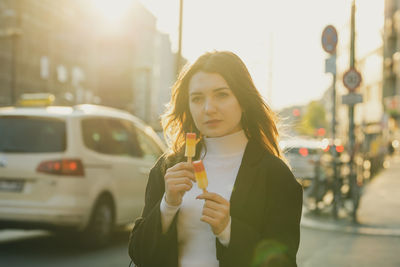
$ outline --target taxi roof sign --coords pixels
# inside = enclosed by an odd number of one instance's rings
[[[18,106],[31,107],[42,107],[52,105],[55,99],[55,95],[48,93],[29,93],[25,94],[22,94],[18,102]]]

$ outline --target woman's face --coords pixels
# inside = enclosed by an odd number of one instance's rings
[[[241,121],[242,110],[238,101],[225,80],[219,73],[209,73],[200,71],[193,75],[189,83],[189,108],[195,124],[198,130],[204,135],[208,137],[220,137],[242,130]]]

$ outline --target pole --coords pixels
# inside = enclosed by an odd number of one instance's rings
[[[11,46],[12,44],[11,53],[11,75],[10,98],[10,104],[11,106],[15,105],[16,101],[16,68],[17,64],[16,59],[17,48],[16,50],[17,40],[17,35],[15,34],[14,33],[11,37]]]
[[[351,16],[351,32],[350,54],[350,67],[353,68],[355,67],[355,0],[352,1]]]
[[[10,92],[10,105],[14,105],[16,104],[17,86],[17,70],[18,66],[17,57],[18,47],[19,37],[21,33],[21,23],[20,0],[18,0],[15,4],[15,9],[16,15],[15,26],[12,32],[11,37],[11,46],[12,44],[11,53],[11,70],[10,77],[11,81]]]
[[[183,11],[183,0],[180,0],[180,5],[179,10],[180,8],[179,15],[179,28],[178,47],[178,51],[176,57],[176,71],[177,75],[179,74],[181,67],[182,55],[182,29]]]
[[[337,154],[335,142],[336,136],[336,71],[336,48],[338,37],[336,29],[331,24],[324,29],[321,40],[323,48],[327,52],[332,55],[325,60],[325,72],[332,73],[333,78],[332,83],[332,107],[331,111],[332,115],[331,120],[331,135],[332,143],[329,143],[329,151],[332,156],[332,161],[331,161],[333,172],[333,191],[334,195],[332,212],[335,219],[338,217],[338,210],[340,206],[339,204],[341,199],[338,172],[337,158]],[[318,179],[315,180],[318,182]]]
[[[334,73],[333,76],[332,93],[332,129],[332,140],[334,141],[336,137],[336,73]]]
[[[351,34],[350,53],[350,68],[354,68],[355,66],[355,0],[352,1],[351,16]],[[351,154],[354,148],[355,139],[354,132],[354,104],[350,105],[349,106],[349,147]],[[350,167],[351,169],[353,159],[351,156],[350,161]]]
[[[349,148],[350,158],[349,163],[350,177],[350,187],[352,191],[357,189],[354,188],[355,184],[355,180],[356,178],[354,172],[354,168],[353,164],[354,160],[355,139],[354,128],[355,128],[354,121],[354,103],[349,106]],[[350,60],[350,68],[355,68],[355,0],[352,1],[351,16],[351,27]],[[357,207],[353,206],[352,218],[355,223],[357,221],[356,212]],[[353,196],[356,192],[352,192]]]
[[[332,142],[331,151],[333,159],[332,162],[333,174],[335,191],[334,189],[334,202],[333,215],[336,220],[338,218],[338,214],[340,194],[340,188],[339,177],[337,161],[338,160],[335,142],[336,136],[336,63],[335,65],[335,70],[333,74],[332,93]],[[336,61],[336,51],[333,56],[335,56],[334,57]]]
[[[273,74],[273,62],[274,44],[274,40],[272,31],[271,30],[269,41],[270,41],[269,54],[268,73],[268,84],[267,101],[271,104],[272,104],[272,100]]]
[[[332,95],[332,144],[333,168],[334,174],[333,172],[335,186],[338,187],[338,183],[339,183],[338,179],[337,160],[337,154],[335,142],[336,136],[336,70],[333,74]],[[334,212],[334,217],[337,218],[337,207],[335,207]],[[334,55],[335,57],[336,60],[336,51]],[[337,201],[337,196],[335,196],[335,197]],[[339,204],[335,202],[335,205]],[[335,67],[336,69],[336,64],[335,63]]]

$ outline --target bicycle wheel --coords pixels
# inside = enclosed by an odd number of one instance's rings
[[[351,174],[353,175],[350,175],[350,189],[352,205],[352,209],[351,213],[353,221],[353,222],[357,222],[357,212],[359,205],[361,193],[361,189],[357,182],[357,177],[355,174]]]
[[[340,209],[343,205],[342,200],[343,202],[342,196],[342,192],[341,190],[343,183],[342,179],[340,177],[341,164],[337,164],[335,167],[333,181],[333,199],[332,214],[334,218],[334,219],[338,219],[339,215],[339,211]]]
[[[332,210],[332,214],[334,218],[334,219],[338,219],[340,207],[342,206],[341,201],[342,203],[341,188],[341,183],[339,178],[336,178],[334,182],[333,193],[334,194]]]

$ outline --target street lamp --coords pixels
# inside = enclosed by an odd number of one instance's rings
[[[179,19],[179,30],[178,45],[178,49],[176,57],[176,70],[177,76],[179,73],[181,68],[182,60],[182,29],[183,11],[183,0],[180,0],[180,4]]]
[[[350,69],[354,69],[355,67],[355,0],[352,0],[351,15],[351,21],[350,52]],[[349,147],[352,151],[354,148],[355,139],[354,132],[354,104],[350,105],[349,106]],[[353,162],[350,162],[350,168],[352,168],[351,163]]]
[[[6,39],[11,38],[12,42],[11,61],[11,77],[10,96],[10,100],[12,106],[16,103],[15,95],[16,89],[16,64],[17,44],[17,38],[22,35],[22,30],[18,28],[8,28],[4,30],[0,30],[0,39]]]

